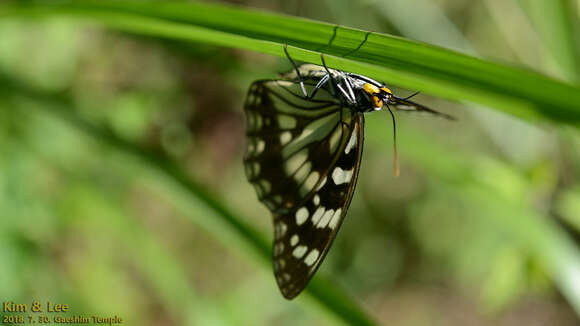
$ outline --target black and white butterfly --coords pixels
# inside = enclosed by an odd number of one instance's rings
[[[397,97],[383,84],[364,76],[327,68],[321,55],[323,67],[310,64],[296,66],[284,48],[294,69],[275,80],[258,80],[251,85],[244,105],[247,121],[247,150],[244,160],[245,172],[249,181],[254,187],[259,199],[273,213],[274,225],[273,262],[276,279],[283,296],[291,300],[304,289],[324,259],[344,219],[353,195],[361,162],[364,138],[364,113],[383,110],[385,106],[394,118],[390,106],[402,110],[422,111],[451,118],[445,114],[437,112],[406,98]]]

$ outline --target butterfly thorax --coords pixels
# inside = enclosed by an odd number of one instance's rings
[[[306,64],[298,67],[301,78],[304,83],[309,84],[316,85],[315,88],[324,88],[345,106],[351,109],[355,113],[365,113],[381,110],[385,104],[388,104],[391,99],[392,94],[390,90],[381,83],[365,76],[322,67],[310,64]],[[298,82],[297,72],[293,70],[289,72],[281,74],[281,77],[289,81]],[[320,84],[322,80],[324,84]]]

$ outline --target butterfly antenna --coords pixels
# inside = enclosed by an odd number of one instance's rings
[[[287,57],[294,69],[297,75],[298,83],[299,81],[300,86],[305,98],[309,96],[308,95],[307,93],[303,82],[299,71],[297,66],[290,56],[287,50],[287,44],[284,44],[283,48],[285,53]]]
[[[404,100],[408,100],[417,95],[421,92],[418,91],[414,93],[409,96],[408,96],[402,99]]]
[[[394,162],[394,176],[397,177],[400,175],[398,160],[397,144],[396,137],[396,121],[395,116],[388,104],[387,103],[387,108],[392,118],[393,128],[393,134]]]

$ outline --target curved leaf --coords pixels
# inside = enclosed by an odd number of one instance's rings
[[[532,71],[491,62],[430,45],[384,34],[374,33],[299,18],[228,6],[193,3],[152,3],[93,1],[76,1],[72,2],[30,4],[0,8],[0,15],[66,15],[91,19],[119,29],[152,36],[200,42],[284,56],[282,44],[290,44],[290,53],[297,60],[320,64],[320,54],[324,52],[328,66],[362,74],[400,86],[453,100],[464,100],[477,102],[532,121],[539,122],[546,119],[579,127],[580,123],[580,88],[545,76]]]

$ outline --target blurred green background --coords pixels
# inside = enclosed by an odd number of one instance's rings
[[[121,315],[126,325],[332,325],[338,321],[306,294],[289,303],[280,296],[269,264],[264,264],[216,213],[167,174],[151,166],[163,166],[168,160],[180,167],[176,173],[209,191],[212,200],[220,202],[271,241],[273,233],[269,212],[258,201],[243,172],[242,159],[245,147],[242,105],[247,88],[254,79],[270,78],[291,67],[286,60],[246,51],[132,35],[60,18],[44,19],[0,19],[0,300],[26,303],[35,300],[68,303],[75,314]],[[351,296],[378,323],[388,325],[579,325],[580,271],[578,244],[580,225],[580,136],[576,128],[552,124],[532,125],[484,107],[446,101],[420,94],[415,100],[459,118],[456,123],[410,113],[397,115],[401,177],[393,178],[390,116],[383,114],[368,114],[365,150],[357,190],[340,233],[318,273]],[[579,1],[489,0],[441,0],[277,1],[253,0],[235,4],[411,38],[537,71],[577,85],[580,76],[578,67]],[[400,97],[414,92],[390,86]]]

